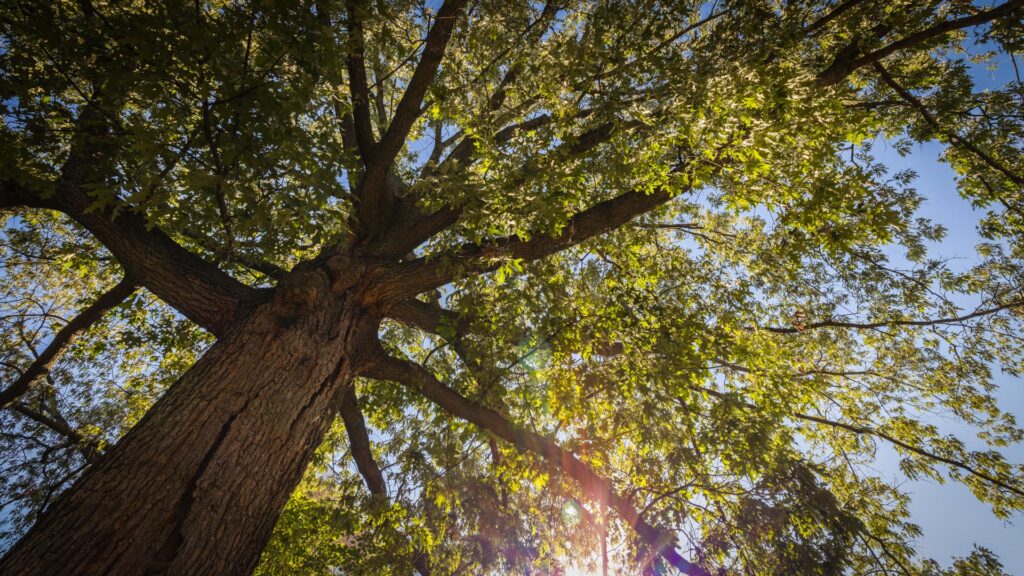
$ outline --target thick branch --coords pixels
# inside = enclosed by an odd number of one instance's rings
[[[380,227],[386,198],[384,180],[402,147],[413,125],[422,112],[421,104],[438,71],[460,11],[467,0],[446,0],[438,11],[434,23],[428,32],[421,58],[406,88],[386,131],[374,149],[360,185],[359,221],[363,237],[372,237]]]
[[[872,52],[857,57],[859,50],[843,50],[826,70],[822,71],[817,78],[818,84],[822,86],[831,86],[841,81],[854,71],[862,67],[875,63],[896,52],[910,48],[934,38],[943,36],[953,31],[983,24],[999,18],[1010,16],[1024,5],[1024,0],[1011,0],[991,9],[980,11],[972,15],[945,21],[900,39]]]
[[[348,45],[347,68],[356,142],[364,164],[368,164],[372,157],[375,145],[370,114],[369,97],[365,64],[365,48],[363,24],[367,4],[350,0],[347,7],[348,25]]]
[[[432,334],[440,334],[442,326],[446,324],[455,327],[455,334],[449,339],[451,344],[458,347],[464,335],[458,328],[461,322],[457,314],[449,310],[416,300],[410,300],[393,307],[389,313],[389,317]],[[1016,494],[1024,496],[1024,490],[985,473],[965,462],[942,456],[902,441],[874,428],[838,422],[798,412],[791,414],[796,418],[841,428],[854,433],[870,435],[880,438],[916,454],[959,468],[975,476]],[[852,327],[878,327],[897,324],[927,325],[958,322],[1023,305],[1024,301],[1016,301],[1009,304],[993,308],[981,310],[964,316],[925,321],[917,321],[878,323],[874,325],[845,323],[840,323]],[[835,376],[844,376],[867,373],[850,371],[809,370],[798,375],[821,374]],[[726,398],[726,394],[703,386],[693,388],[717,398]],[[719,360],[725,366],[742,372],[753,372],[749,368],[725,361]],[[786,333],[797,332],[795,328],[777,328],[769,330]],[[838,323],[819,323],[811,326],[832,326]],[[753,404],[743,402],[747,407],[754,408]],[[464,356],[464,352],[457,350],[460,357]]]
[[[358,405],[358,401],[354,386],[349,385],[341,398],[339,411],[349,440],[350,448],[354,460],[360,473],[363,477],[371,494],[387,497],[387,488],[383,474],[372,453],[370,440],[362,413]]]
[[[465,326],[458,314],[450,310],[415,299],[410,299],[399,303],[388,310],[387,316],[412,327],[434,334],[440,334],[442,326],[450,326],[458,334],[464,332]]]
[[[453,251],[396,265],[390,269],[390,276],[385,282],[379,297],[393,301],[402,300],[427,290],[442,286],[463,275],[493,271],[509,259],[534,260],[559,252],[592,238],[616,229],[636,217],[652,210],[672,199],[676,195],[663,187],[651,193],[632,191],[599,203],[573,216],[561,232],[553,236],[537,233],[529,240],[512,237],[495,239],[483,244],[467,244]]]
[[[392,228],[396,231],[387,237],[376,253],[383,256],[404,255],[438,233],[454,224],[462,212],[456,207],[446,206],[431,214],[424,214],[416,206],[416,197],[410,197],[403,200],[403,211],[398,218],[399,224]],[[474,139],[461,137],[462,131],[447,140],[441,139],[441,123],[435,126],[435,145],[430,157],[420,171],[421,178],[444,171],[454,164],[460,164],[471,155],[474,149]],[[499,110],[505,102],[509,88],[519,77],[521,66],[517,63],[512,63],[487,101],[486,113],[490,114]],[[523,35],[535,39],[544,33],[558,9],[555,2],[547,1],[538,19],[528,25]],[[498,144],[515,134],[516,126],[509,126],[495,136]],[[438,165],[442,152],[454,144],[456,149]],[[541,123],[551,122],[550,116],[543,114]],[[510,45],[499,56],[503,56],[514,46]],[[523,124],[523,129],[529,128],[530,120]],[[485,69],[489,68],[496,61],[497,57]]]
[[[70,191],[65,197],[64,211],[82,225],[106,246],[130,276],[191,320],[218,336],[222,336],[254,298],[256,291],[237,281],[216,267],[180,246],[158,228],[150,228],[144,217],[127,209],[116,212],[111,205],[100,209],[92,209],[92,201],[83,193]]]
[[[100,203],[87,191],[94,186],[111,186],[112,164],[118,154],[118,143],[111,133],[111,116],[103,110],[98,97],[82,108],[68,157],[52,190],[45,196],[35,188],[29,188],[14,180],[0,181],[0,207],[19,206],[60,210],[78,222],[111,251],[128,275],[190,319],[218,336],[223,335],[248,305],[255,300],[257,292],[234,279],[218,268],[185,249],[129,207]]]
[[[28,391],[31,385],[38,379],[46,375],[52,366],[64,353],[79,335],[86,331],[108,311],[128,298],[136,289],[135,282],[126,277],[99,297],[56,333],[46,348],[24,372],[9,386],[0,392],[0,408],[6,407]]]
[[[378,359],[367,366],[365,375],[377,379],[395,381],[416,390],[443,409],[480,427],[512,444],[521,451],[534,453],[545,459],[550,466],[575,479],[585,493],[596,500],[605,501],[634,529],[641,539],[667,562],[684,573],[693,576],[708,576],[706,570],[682,558],[673,547],[676,538],[669,532],[662,531],[647,522],[629,500],[616,493],[612,483],[552,440],[534,432],[517,427],[494,410],[475,404],[444,385],[425,368],[417,364],[381,354]]]
[[[191,320],[218,336],[223,334],[256,295],[256,291],[235,280],[216,267],[180,246],[158,228],[150,228],[145,218],[129,210],[115,211],[111,205],[95,209],[93,200],[82,190],[76,187],[58,185],[57,191],[50,198],[44,198],[12,182],[0,182],[0,206],[18,206],[59,210],[70,216],[84,227],[108,249],[131,277]]]
[[[456,223],[462,212],[461,206],[445,206],[432,213],[425,214],[415,205],[416,198],[411,196],[404,199],[395,225],[391,227],[391,232],[374,247],[374,254],[384,257],[400,256],[408,253],[424,242]],[[475,148],[474,139],[465,137],[459,142],[448,156],[435,168],[435,172],[442,173],[463,163],[471,157]],[[545,114],[504,128],[495,135],[495,143],[506,142],[519,131],[531,129],[550,123],[551,117]]]

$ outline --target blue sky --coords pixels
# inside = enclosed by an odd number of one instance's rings
[[[968,555],[974,544],[985,546],[998,554],[1009,574],[1024,574],[1024,514],[1019,513],[1008,522],[995,518],[987,505],[980,503],[963,485],[947,483],[943,486],[929,480],[903,483],[904,489],[914,497],[911,509],[913,519],[925,531],[919,542],[919,551],[922,557],[932,557],[947,566],[952,556]],[[948,228],[947,236],[932,248],[935,255],[957,258],[951,266],[965,268],[978,261],[974,246],[981,241],[975,226],[982,214],[974,209],[956,190],[954,173],[949,166],[939,161],[943,147],[936,143],[919,146],[907,157],[901,157],[885,141],[875,144],[874,153],[893,170],[912,169],[919,175],[913,186],[927,199],[918,213]],[[1024,381],[1003,374],[996,379],[1000,386],[997,396],[1003,409],[1014,414],[1019,423],[1024,423]],[[888,477],[900,479],[896,455],[889,449],[880,447],[878,469]],[[975,431],[951,421],[933,420],[934,424],[951,433],[956,433],[970,445]],[[1008,460],[1017,463],[1024,462],[1024,446],[1017,445],[1005,450]]]
[[[913,496],[912,517],[925,531],[919,542],[919,554],[947,564],[951,557],[969,554],[975,543],[988,547],[998,554],[1009,574],[1024,574],[1024,514],[1018,513],[1008,521],[997,519],[987,506],[977,501],[967,488],[959,484],[939,485],[933,482],[917,481],[904,484],[904,488]],[[902,157],[884,142],[878,142],[874,153],[893,170],[912,169],[919,175],[913,185],[926,199],[919,214],[947,227],[947,236],[932,248],[934,255],[957,258],[950,265],[965,268],[978,261],[975,247],[981,240],[975,227],[982,214],[976,210],[956,191],[954,171],[939,159],[943,148],[938,142],[916,146],[910,155]],[[972,64],[971,69],[977,89],[1000,87],[1016,77],[1009,55],[1000,54],[990,64]],[[1013,414],[1020,423],[1024,423],[1024,380],[1003,374],[995,378],[1000,386],[997,396],[1003,409]],[[893,452],[879,450],[879,470],[898,478],[897,458]],[[974,430],[950,421],[934,421],[945,431],[957,434],[967,443],[974,437]],[[1005,450],[1006,457],[1013,463],[1024,463],[1024,446],[1016,445]]]

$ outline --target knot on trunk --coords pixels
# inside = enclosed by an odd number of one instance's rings
[[[329,286],[331,291],[335,293],[341,293],[353,287],[361,278],[365,271],[365,267],[354,261],[348,254],[338,253],[331,256],[324,261],[324,269],[329,280]]]
[[[321,272],[317,270],[294,270],[279,282],[274,292],[272,307],[275,317],[280,321],[291,322],[312,310],[318,303],[323,295],[328,292],[329,284],[328,278]]]

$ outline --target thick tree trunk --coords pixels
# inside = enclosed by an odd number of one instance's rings
[[[144,419],[117,444],[107,457],[58,500],[33,529],[0,561],[0,573],[7,575],[194,574],[251,574],[278,516],[335,414],[341,394],[349,384],[355,361],[351,353],[360,319],[354,298],[332,293],[321,299],[314,288],[299,311],[289,303],[268,302],[216,344],[161,398]]]

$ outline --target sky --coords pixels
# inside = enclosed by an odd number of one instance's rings
[[[932,557],[947,566],[951,557],[969,554],[975,542],[992,550],[999,556],[1007,573],[1024,575],[1024,513],[1019,512],[1008,521],[998,519],[961,484],[940,485],[931,481],[914,481],[903,485],[912,496],[911,517],[924,530],[919,542],[919,553],[924,557]],[[949,264],[955,268],[966,268],[979,261],[974,247],[982,241],[975,228],[983,213],[976,210],[956,191],[954,171],[939,159],[944,147],[936,143],[915,146],[911,154],[903,158],[888,144],[880,141],[872,151],[893,171],[911,168],[918,174],[913,186],[926,198],[918,213],[947,228],[946,238],[930,248],[936,255],[957,258]],[[990,64],[976,64],[971,67],[977,89],[1000,87],[1015,77],[1013,64],[1008,56],[1000,55]],[[1024,423],[1024,380],[1002,374],[995,379],[999,384],[997,396],[1003,409],[1013,414],[1019,423]],[[879,470],[899,477],[896,454],[890,450],[879,452]],[[951,422],[932,421],[944,431],[957,434],[967,443],[974,437],[974,431]],[[1007,447],[1004,452],[1010,462],[1024,464],[1024,445]]]
[[[970,553],[975,542],[992,550],[999,556],[1008,574],[1024,574],[1024,514],[1018,513],[1008,522],[995,517],[988,506],[979,502],[964,485],[948,483],[942,486],[932,481],[914,481],[902,485],[912,495],[911,516],[924,532],[919,541],[920,556],[933,558],[948,566],[952,556],[963,556]],[[981,241],[975,227],[982,214],[974,209],[956,191],[954,171],[938,159],[943,147],[936,143],[918,146],[906,157],[901,157],[885,141],[875,145],[874,153],[893,170],[912,169],[919,175],[913,185],[926,199],[918,214],[946,226],[948,233],[941,242],[931,247],[935,254],[957,259],[950,265],[965,268],[978,261],[974,247]],[[1020,423],[1024,423],[1024,380],[1003,375],[995,379],[1001,385],[997,394],[1001,407],[1014,415]],[[892,450],[880,448],[877,468],[887,476],[901,479],[897,465],[898,459]],[[958,433],[966,443],[974,436],[972,429],[951,422],[933,419],[933,423],[948,433]],[[1024,463],[1024,446],[1017,445],[1004,450],[1008,460],[1015,463]]]

